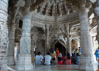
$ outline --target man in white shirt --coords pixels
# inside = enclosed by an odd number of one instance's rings
[[[35,63],[36,65],[40,65],[41,63],[42,58],[41,53],[42,52],[38,52],[38,56],[37,54],[35,58]]]
[[[41,53],[40,57],[41,55],[41,62],[43,59],[43,55]]]
[[[50,65],[51,63],[50,64],[51,60],[51,57],[49,52],[46,53],[48,54],[44,56],[45,60],[45,65]]]

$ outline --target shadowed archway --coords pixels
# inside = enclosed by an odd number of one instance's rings
[[[62,53],[62,56],[65,56],[66,52],[66,48],[59,42],[58,41],[55,45],[55,51],[58,47],[60,53]]]

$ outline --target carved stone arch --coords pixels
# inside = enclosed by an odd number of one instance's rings
[[[54,40],[51,45],[56,51],[56,48],[58,48],[60,52],[60,54],[61,52],[64,57],[66,53],[66,48],[67,50],[66,45],[62,40]],[[56,46],[60,45],[59,46],[59,47]]]
[[[52,46],[58,42],[61,43],[66,49],[66,45],[64,41],[60,40],[54,40],[54,42],[53,40],[51,44]]]

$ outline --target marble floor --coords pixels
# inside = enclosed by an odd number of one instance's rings
[[[48,66],[42,65],[37,65],[39,66],[34,66],[34,69],[29,71],[79,71],[78,68],[79,70],[79,66],[77,65],[52,65]],[[14,66],[8,66],[8,71],[16,71],[20,71],[15,69],[17,68]]]

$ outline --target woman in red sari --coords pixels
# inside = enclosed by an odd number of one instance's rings
[[[62,65],[63,63],[63,58],[61,53],[59,53],[58,62],[59,65]]]

